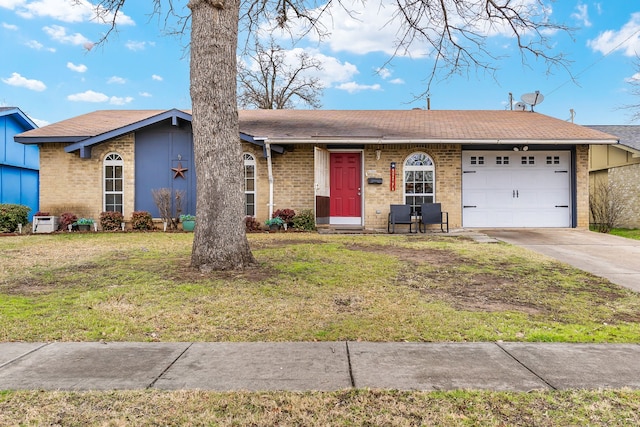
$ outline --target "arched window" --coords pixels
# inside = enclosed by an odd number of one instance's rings
[[[245,215],[250,216],[255,216],[256,212],[256,161],[253,155],[248,153],[243,153],[244,167],[244,182],[245,204]]]
[[[108,153],[104,160],[104,211],[115,211],[123,213],[124,178],[123,171],[124,163],[122,157],[116,153]]]
[[[420,205],[424,203],[433,203],[435,199],[435,170],[433,161],[430,156],[422,152],[418,152],[410,155],[406,160],[404,164],[404,192],[405,204],[412,205],[412,211],[416,215],[420,215]]]

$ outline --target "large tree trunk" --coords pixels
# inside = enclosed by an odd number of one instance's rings
[[[241,269],[255,262],[246,238],[244,222],[243,173],[242,153],[239,133],[236,97],[236,51],[238,34],[239,0],[190,0],[189,5],[192,12],[191,45],[191,78],[192,120],[194,144],[194,159],[197,181],[196,215],[197,219],[190,265],[202,271]]]

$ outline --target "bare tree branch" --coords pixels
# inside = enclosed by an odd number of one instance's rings
[[[305,52],[296,53],[293,62],[289,62],[286,51],[271,39],[268,46],[263,46],[260,42],[256,42],[253,50],[249,55],[251,64],[238,63],[238,103],[243,108],[278,109],[292,108],[299,105],[295,101],[301,101],[303,105],[313,108],[321,108],[320,100],[323,90],[320,79],[309,74],[310,71],[318,71],[322,69],[320,62]]]

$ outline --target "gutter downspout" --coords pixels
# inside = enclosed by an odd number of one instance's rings
[[[268,173],[269,189],[268,215],[268,219],[272,219],[274,205],[273,201],[274,197],[274,181],[272,169],[271,148],[270,144],[266,137],[261,139],[263,140],[267,162]]]

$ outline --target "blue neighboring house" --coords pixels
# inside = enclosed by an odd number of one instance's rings
[[[0,203],[9,203],[30,206],[29,221],[39,208],[39,150],[37,145],[25,145],[14,141],[14,136],[23,132],[37,128],[36,124],[30,119],[17,107],[0,107]]]

